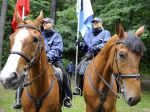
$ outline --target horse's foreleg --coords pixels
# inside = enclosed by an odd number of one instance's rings
[[[103,112],[116,112],[116,106],[114,105],[112,105],[108,107],[105,106],[104,109],[105,111]]]
[[[86,105],[86,112],[96,112],[98,111],[92,108],[88,105]]]
[[[113,108],[110,110],[111,109],[107,110],[107,109],[103,112],[116,112],[116,108],[115,107]]]
[[[113,110],[112,108],[112,112],[116,112],[116,108],[114,108]]]

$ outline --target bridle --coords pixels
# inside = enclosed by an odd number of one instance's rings
[[[21,56],[21,57],[25,59],[28,64],[27,67],[26,67],[22,70],[25,72],[21,75],[20,80],[20,84],[19,86],[23,88],[24,87],[32,85],[35,81],[41,77],[46,72],[47,68],[35,77],[32,81],[28,82],[27,83],[28,77],[28,72],[31,68],[34,63],[35,60],[38,53],[41,54],[42,50],[44,46],[42,44],[42,36],[40,36],[39,39],[38,43],[38,47],[35,52],[34,56],[30,59],[29,56],[28,56],[21,52],[13,51],[9,54],[16,54]],[[34,102],[34,107],[35,105],[36,112],[40,112],[39,111],[42,105],[43,101],[51,92],[53,88],[55,81],[53,78],[52,80],[48,90],[43,96],[38,99],[31,95],[29,92],[28,88],[26,89],[26,93],[29,98]],[[16,28],[24,28],[24,27],[26,28],[35,29],[39,31],[40,33],[41,34],[42,34],[40,29],[32,25],[31,25],[23,24],[25,25],[20,25]]]
[[[113,57],[112,68],[113,68],[114,61],[116,64],[116,66],[118,73],[112,73],[115,78],[116,81],[119,86],[120,93],[121,91],[123,93],[125,88],[125,84],[123,80],[124,79],[134,78],[138,80],[142,77],[141,76],[140,74],[122,74],[119,69],[119,66],[117,58],[117,51],[116,46],[120,44],[126,44],[125,40],[118,40],[116,43],[114,57],[113,55],[114,59]]]
[[[31,82],[27,83],[27,82],[23,84],[23,83],[28,76],[28,72],[31,68],[34,63],[35,60],[38,53],[42,53],[41,52],[43,48],[42,43],[42,36],[40,36],[39,39],[38,44],[38,48],[37,48],[35,53],[33,57],[31,58],[23,53],[21,52],[15,51],[11,51],[10,54],[16,54],[20,56],[25,59],[25,61],[29,64],[23,69],[23,73],[21,77],[20,78],[20,83],[24,85],[21,86],[24,87],[30,85],[41,76],[44,74],[42,73],[40,74],[36,77]],[[35,29],[39,31],[41,35],[41,30],[38,28],[32,25],[24,24],[21,25],[18,25],[17,29],[18,28],[24,28],[25,27],[26,28]]]

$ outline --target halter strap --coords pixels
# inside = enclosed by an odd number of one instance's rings
[[[29,64],[31,60],[31,59],[24,54],[20,52],[16,51],[11,51],[10,54],[15,54],[19,55],[25,59]]]

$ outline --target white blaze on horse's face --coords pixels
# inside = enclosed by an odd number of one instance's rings
[[[11,84],[11,80],[10,80],[7,82],[8,79],[11,78],[12,73],[17,73],[17,71],[16,71],[20,57],[20,55],[14,54],[10,54],[10,56],[9,56],[7,61],[2,71],[1,70],[0,81],[3,83],[1,84],[9,85],[10,82]],[[25,28],[23,29],[21,29],[16,35],[13,47],[12,46],[12,51],[22,52],[22,44],[23,40],[29,36],[29,31]]]

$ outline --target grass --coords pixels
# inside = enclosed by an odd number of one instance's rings
[[[5,112],[17,112],[12,109],[11,109],[11,106],[14,100],[15,91],[11,91],[11,90],[5,90],[0,86],[0,110],[3,109],[5,110]],[[1,111],[0,112],[1,112]]]
[[[150,91],[143,91],[142,93],[142,97],[141,102],[139,102],[136,106],[130,107],[127,105],[123,99],[123,98],[117,100],[117,108],[118,112],[150,112]]]
[[[129,107],[125,102],[123,99],[124,98],[118,99],[117,104],[117,112],[150,112],[150,90],[149,92],[143,91],[143,94],[141,102],[137,105],[133,107]],[[0,85],[0,112],[1,112],[1,108],[2,110],[3,108],[4,112],[17,112],[11,108],[12,104],[13,104],[14,100],[15,91],[8,90],[4,90]],[[76,97],[78,96],[74,97],[72,103],[73,103],[73,107],[69,109],[64,109],[62,106],[62,112],[85,112],[85,105],[83,97]]]

